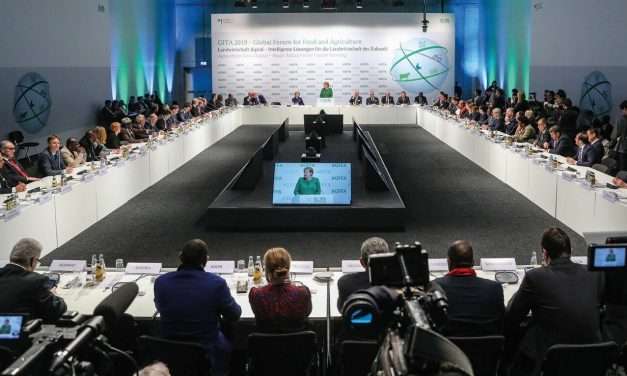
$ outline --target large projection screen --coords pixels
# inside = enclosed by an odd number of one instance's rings
[[[278,13],[274,14],[213,14],[211,19],[213,92],[224,94],[232,93],[240,102],[247,92],[254,91],[264,95],[269,102],[288,103],[294,91],[299,89],[306,104],[315,104],[324,80],[329,81],[334,90],[335,102],[339,104],[346,103],[354,90],[359,90],[364,100],[371,89],[379,96],[388,91],[396,98],[404,89],[412,99],[420,90],[431,99],[440,91],[452,93],[454,84],[455,42],[454,17],[450,14],[428,13],[429,27],[427,32],[421,31],[422,14],[412,13]]]

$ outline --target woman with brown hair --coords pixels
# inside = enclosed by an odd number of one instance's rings
[[[267,250],[264,256],[265,271],[268,284],[262,287],[253,287],[249,293],[249,301],[255,316],[258,329],[262,331],[277,332],[285,332],[301,330],[305,327],[305,321],[312,309],[311,296],[309,289],[300,283],[290,282],[289,273],[291,258],[288,252],[283,248],[272,248]]]

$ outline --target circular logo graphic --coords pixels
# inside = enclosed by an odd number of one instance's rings
[[[579,107],[583,110],[589,110],[593,112],[596,117],[606,115],[612,111],[612,98],[611,96],[612,86],[602,72],[594,71],[585,78],[582,88]]]
[[[51,106],[49,84],[46,79],[39,74],[34,72],[30,72],[21,77],[16,86],[15,91],[13,112],[16,123],[27,132],[33,134],[41,130],[47,123]]]
[[[418,38],[401,43],[395,54],[389,71],[392,79],[396,82],[406,91],[412,94],[419,92],[427,93],[440,90],[448,75],[449,69],[448,50],[444,47],[427,38]]]

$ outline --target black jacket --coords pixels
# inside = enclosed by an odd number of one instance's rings
[[[527,318],[527,314],[532,311],[531,323],[520,344],[520,352],[535,362],[538,368],[547,348],[555,344],[573,344],[594,343],[601,340],[599,304],[601,304],[603,287],[601,273],[589,272],[585,266],[573,263],[569,258],[563,257],[552,261],[548,266],[537,268],[527,272],[518,291],[510,301],[506,317],[506,337],[518,331],[520,324]]]
[[[573,157],[576,153],[575,146],[571,138],[567,134],[562,134],[556,142],[552,140],[551,145],[550,154],[557,154],[566,157]]]
[[[106,147],[110,149],[119,149],[121,145],[121,141],[119,135],[117,135],[113,132],[108,132],[107,137]]]
[[[59,319],[66,310],[66,305],[63,299],[53,294],[45,285],[48,281],[48,277],[34,272],[25,271],[22,267],[13,264],[9,264],[0,269],[0,300],[0,312],[7,313],[29,313],[31,318],[41,318],[49,322],[53,322]]]
[[[349,104],[354,105],[361,105],[362,103],[362,97],[360,96],[356,96],[358,97],[351,96],[351,98],[349,100]]]
[[[503,290],[500,284],[495,281],[473,276],[446,276],[434,280],[445,292],[448,300],[448,322],[444,329],[444,334],[448,336],[477,336],[498,335],[502,334],[505,307],[504,303]]]
[[[343,275],[337,282],[338,286],[338,297],[337,306],[340,313],[342,313],[342,307],[344,303],[351,294],[359,290],[366,289],[370,287],[370,283],[368,274],[365,270],[364,272],[360,272]]]
[[[12,188],[16,186],[20,182],[13,178],[13,176],[6,167],[6,164],[0,171],[0,194],[5,194],[12,193]]]

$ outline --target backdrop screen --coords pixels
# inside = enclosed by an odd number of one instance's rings
[[[274,173],[273,204],[278,205],[351,205],[351,163],[276,163]]]
[[[294,90],[299,90],[305,104],[315,105],[324,81],[330,81],[336,104],[347,103],[354,89],[359,90],[364,100],[371,89],[379,97],[388,90],[395,99],[404,89],[412,99],[420,91],[431,99],[441,90],[451,93],[454,85],[455,47],[455,21],[452,14],[428,13],[429,27],[427,33],[421,30],[422,13],[306,13],[242,14],[212,14],[211,27],[213,92],[226,94],[231,93],[241,102],[248,91],[255,91],[263,95],[268,102],[290,103]]]

